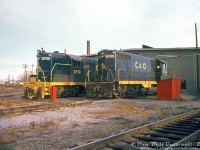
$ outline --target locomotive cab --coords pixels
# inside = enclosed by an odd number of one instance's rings
[[[167,64],[165,61],[162,65],[162,75],[161,79],[164,80],[162,79],[167,79],[168,77]]]
[[[113,82],[115,80],[114,77],[115,59],[115,55],[114,51],[110,50],[103,50],[98,53],[98,59],[97,76],[97,81],[106,82]]]
[[[164,61],[159,59],[156,59],[155,75],[156,81],[162,80],[168,78],[167,65],[168,64]]]

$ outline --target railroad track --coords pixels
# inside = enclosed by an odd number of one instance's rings
[[[35,104],[20,106],[8,107],[4,108],[0,108],[0,117],[5,116],[14,115],[12,114],[18,115],[26,113],[36,112],[40,112],[50,110],[55,110],[59,108],[67,106],[65,107],[69,106],[68,105],[61,102],[59,103],[55,103],[51,104],[53,103],[41,104]]]
[[[3,99],[12,98],[10,99],[15,98],[19,98],[23,96],[23,94],[21,93],[13,93],[11,94],[0,94],[0,99]]]
[[[200,150],[200,109],[189,112],[167,119],[162,120],[154,123],[152,123],[114,135],[80,146],[71,148],[71,150],[84,150],[88,149],[89,150],[93,149],[104,150],[141,150],[171,150],[178,149],[176,150],[183,149],[188,150],[192,149]]]
[[[14,114],[20,114],[29,112],[33,112],[34,110],[34,112],[47,110],[53,108],[52,104],[35,104],[33,105],[28,105],[20,106],[12,107],[0,108],[0,117]]]
[[[18,115],[26,113],[36,112],[40,112],[52,110],[56,110],[64,107],[76,107],[84,105],[87,105],[91,103],[89,102],[81,102],[81,101],[78,103],[74,103],[73,101],[69,102],[68,101],[65,101],[61,102],[53,102],[45,103],[33,104],[29,104],[28,106],[28,104],[20,106],[16,106],[0,108],[0,117],[5,116],[9,116],[14,115],[12,114]]]

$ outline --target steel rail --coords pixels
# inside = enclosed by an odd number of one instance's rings
[[[9,94],[0,94],[0,99],[2,99],[7,98],[5,99],[10,98],[22,97],[24,95],[21,93],[11,93]]]
[[[174,147],[174,149],[181,145],[185,143],[190,143],[191,141],[195,141],[199,139],[200,137],[200,130],[197,131],[192,134],[177,142],[173,144],[169,147],[164,150],[172,150]]]
[[[26,110],[28,112],[33,111],[37,109],[40,110],[38,109],[42,109],[41,108],[46,106],[47,107],[50,105],[48,104],[43,105],[45,104],[36,104],[34,105],[29,105],[19,106],[11,107],[1,108],[0,111],[0,117],[2,116],[9,115],[13,114],[20,113]]]
[[[153,129],[162,127],[170,123],[171,123],[185,119],[194,115],[200,113],[200,109],[196,109],[198,110],[195,110],[182,114],[169,118],[159,121],[145,125],[132,129],[114,135],[104,138],[88,143],[86,143],[86,144],[71,148],[70,150],[84,150],[88,149],[88,150],[101,148],[107,146],[112,143],[117,142],[121,140],[131,138],[129,137],[135,136],[139,134],[143,134],[148,132],[149,131],[153,130]]]

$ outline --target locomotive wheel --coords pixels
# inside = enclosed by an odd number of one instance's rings
[[[135,93],[133,91],[129,91],[127,95],[128,95],[128,98],[134,98],[135,97]]]
[[[145,96],[146,94],[147,96],[148,90],[149,89],[144,88],[142,88],[141,91],[141,95]]]
[[[42,100],[42,88],[40,88],[42,87],[38,88],[37,92],[36,96],[37,94],[37,98],[41,98]]]
[[[127,92],[123,94],[124,99],[125,98],[128,98],[128,93]]]
[[[97,99],[99,99],[99,94],[96,94],[95,97]]]
[[[128,90],[128,97],[130,98],[134,98],[135,96],[135,91],[133,87],[129,87]]]
[[[59,95],[59,97],[67,97],[67,95],[66,91],[61,91]]]
[[[76,89],[74,87],[71,91],[71,94],[74,98],[76,95]]]
[[[136,92],[133,86],[120,86],[119,89],[119,97],[124,98],[134,98],[136,96]]]
[[[28,88],[26,88],[24,89],[24,93],[23,97],[26,98],[28,97]]]

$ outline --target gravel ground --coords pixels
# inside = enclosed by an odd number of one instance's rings
[[[198,97],[190,95],[182,94],[181,96],[181,100],[177,101],[160,101],[156,100],[156,96],[151,96],[134,99],[109,99],[97,100],[87,99],[83,97],[79,98],[70,98],[59,100],[58,101],[73,101],[75,105],[72,107],[67,107],[52,111],[36,112],[28,113],[17,116],[0,118],[0,143],[10,143],[5,145],[17,150],[26,149],[64,149],[83,144],[87,142],[91,141],[114,134],[139,126],[176,115],[185,112],[195,109],[200,107],[200,102]],[[83,104],[87,102],[87,106]],[[84,105],[77,105],[81,103]]]

